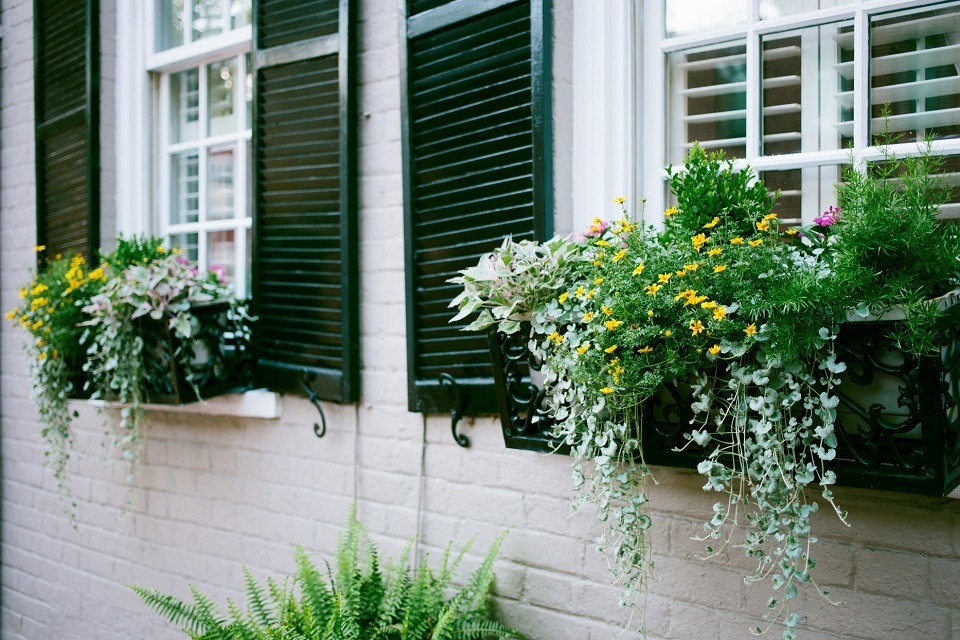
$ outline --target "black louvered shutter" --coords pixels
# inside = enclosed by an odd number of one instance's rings
[[[438,378],[446,373],[456,381],[463,409],[471,414],[497,412],[486,335],[460,332],[462,324],[448,324],[455,311],[446,307],[459,288],[446,282],[460,270],[476,263],[480,255],[497,247],[508,234],[517,239],[543,239],[550,234],[552,216],[549,3],[544,0],[467,1],[407,0],[404,100],[404,132],[409,410],[430,413],[451,410],[453,394]]]
[[[352,2],[348,0],[260,0],[254,7],[255,74],[254,125],[254,201],[253,300],[257,321],[258,382],[270,388],[307,393],[306,384],[322,399],[350,403],[359,398],[358,295],[355,165],[356,144]]]
[[[74,249],[91,259],[99,247],[99,3],[95,0],[34,0],[35,123],[37,220],[37,244],[47,246],[49,255]]]

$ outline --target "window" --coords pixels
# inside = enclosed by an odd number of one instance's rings
[[[246,0],[159,0],[156,15],[156,53],[147,63],[155,76],[154,163],[157,184],[154,229],[172,245],[181,248],[187,256],[234,285],[239,296],[246,297],[251,289],[251,128],[252,80],[250,50],[251,1]]]
[[[785,223],[809,222],[835,201],[834,189],[845,164],[881,158],[878,145],[885,128],[900,138],[891,148],[897,154],[913,153],[927,134],[935,136],[935,149],[947,157],[945,169],[949,181],[956,187],[960,161],[960,3],[927,3],[873,0],[743,0],[720,4],[707,0],[672,0],[645,2],[644,55],[651,62],[645,68],[655,80],[660,72],[665,99],[645,103],[645,152],[659,149],[663,164],[679,164],[695,141],[708,150],[722,150],[757,169],[770,187],[782,190],[778,211]],[[656,178],[644,185],[652,204],[667,206],[666,186]],[[954,189],[953,201],[943,208],[943,217],[960,218],[960,198]],[[666,131],[660,137],[650,123],[666,122]]]

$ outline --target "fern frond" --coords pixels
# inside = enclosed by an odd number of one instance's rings
[[[193,635],[206,631],[205,618],[198,613],[195,606],[187,604],[182,600],[171,595],[165,594],[157,590],[153,590],[137,585],[129,585],[130,589],[134,591],[153,611],[187,633]]]

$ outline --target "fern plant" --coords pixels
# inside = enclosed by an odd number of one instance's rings
[[[382,569],[379,554],[352,510],[344,531],[339,538],[336,567],[318,568],[304,550],[298,546],[295,554],[296,572],[292,579],[260,583],[244,568],[246,611],[236,601],[228,600],[226,612],[219,611],[211,598],[191,585],[192,603],[158,591],[139,586],[131,587],[150,608],[179,627],[193,640],[470,640],[521,638],[520,634],[491,619],[488,600],[493,578],[493,562],[503,539],[503,534],[495,541],[484,560],[465,585],[448,597],[453,590],[452,579],[470,544],[451,560],[450,545],[446,548],[438,571],[431,570],[425,558],[415,572],[408,565],[410,544],[397,562]]]

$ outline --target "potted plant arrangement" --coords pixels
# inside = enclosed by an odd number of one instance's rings
[[[175,400],[198,399],[208,380],[197,377],[198,369],[216,377],[207,367],[197,366],[197,358],[216,363],[222,378],[224,366],[219,352],[225,331],[214,332],[215,345],[200,339],[201,324],[197,312],[214,303],[221,316],[213,321],[219,327],[229,323],[233,341],[242,343],[245,331],[238,323],[245,318],[243,307],[217,273],[200,270],[176,249],[168,250],[157,237],[119,238],[116,251],[102,255],[100,265],[91,270],[81,254],[57,255],[42,262],[30,284],[21,289],[21,304],[6,316],[32,334],[26,346],[34,399],[37,405],[48,457],[65,510],[72,517],[75,506],[70,496],[65,470],[72,441],[68,398],[82,396],[120,404],[119,417],[111,443],[129,469],[128,480],[134,479],[147,425],[144,404],[169,397],[169,388],[187,385],[194,391],[192,396],[179,389]],[[243,384],[228,374],[221,387]],[[233,344],[239,353],[244,350],[243,344]]]
[[[846,171],[837,191],[838,203],[807,227],[783,229],[775,210],[776,199],[750,169],[738,170],[721,156],[693,147],[682,171],[667,170],[676,205],[665,211],[662,231],[630,216],[621,198],[622,218],[611,223],[597,219],[583,235],[537,243],[510,241],[453,280],[465,289],[450,305],[460,307],[459,319],[480,311],[468,329],[524,334],[529,350],[541,365],[543,411],[553,422],[553,439],[572,453],[577,504],[594,503],[604,528],[597,547],[612,557],[613,576],[624,588],[621,604],[635,605],[650,575],[650,472],[642,446],[653,426],[649,409],[665,388],[688,387],[690,400],[680,447],[704,453],[696,468],[705,480],[704,490],[718,493],[703,536],[708,557],[735,543],[757,564],[748,581],[769,578],[773,588],[770,623],[783,622],[785,639],[794,638],[800,615],[791,609],[800,586],[814,582],[811,515],[824,503],[845,519],[831,489],[838,479],[830,466],[838,447],[838,383],[847,366],[837,355],[836,338],[845,319],[880,315],[896,307],[903,318],[892,337],[908,355],[937,354],[943,305],[936,300],[956,287],[960,266],[960,238],[935,218],[948,193],[939,174],[940,162],[926,143],[915,157],[897,158]]]

